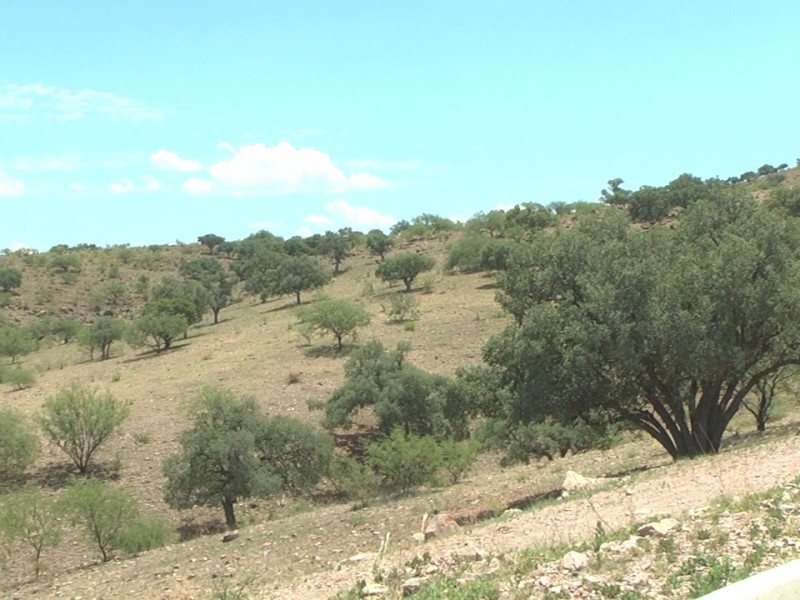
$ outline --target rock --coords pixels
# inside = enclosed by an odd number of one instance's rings
[[[571,492],[591,485],[597,483],[598,480],[585,477],[576,472],[570,470],[566,472],[564,481],[562,485],[562,489],[567,492]]]
[[[347,558],[346,561],[349,562],[361,562],[367,560],[373,560],[377,557],[377,553],[373,552],[365,552],[363,553],[359,553]]]
[[[588,565],[589,559],[585,553],[574,551],[570,551],[562,558],[561,565],[563,569],[574,571],[579,571]]]
[[[236,532],[229,532],[224,535],[221,540],[223,543],[227,543],[232,541],[238,538],[240,533]]]
[[[388,586],[381,584],[374,583],[370,583],[363,588],[361,592],[361,596],[365,597],[374,596],[381,596],[387,594],[389,590]]]
[[[663,537],[666,535],[680,523],[675,518],[665,518],[658,521],[652,522],[642,526],[637,531],[638,535],[649,537]]]
[[[419,543],[421,543],[425,541],[426,537],[424,532],[415,532],[412,536],[413,540]]]
[[[427,521],[424,533],[425,539],[436,538],[457,531],[460,527],[454,517],[447,513],[439,513],[434,515]]]
[[[412,577],[402,582],[401,587],[404,596],[412,594],[418,590],[429,581],[427,577]]]
[[[516,508],[511,508],[506,510],[502,513],[501,518],[508,519],[515,518],[523,514],[523,510]]]

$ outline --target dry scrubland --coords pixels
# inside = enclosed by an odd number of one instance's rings
[[[308,401],[324,401],[342,381],[346,353],[335,353],[333,339],[318,338],[310,344],[295,331],[291,297],[263,303],[246,296],[221,312],[221,323],[197,325],[169,351],[156,355],[114,343],[111,360],[93,361],[75,344],[50,346],[22,358],[23,367],[36,373],[35,386],[17,392],[3,385],[0,407],[14,407],[34,416],[47,398],[74,381],[108,392],[131,407],[122,431],[99,454],[100,463],[122,465],[112,484],[133,492],[144,510],[164,515],[177,529],[215,532],[138,556],[97,564],[96,549],[69,533],[57,549],[45,552],[42,578],[31,582],[28,552],[15,552],[2,575],[3,597],[160,598],[304,598],[357,595],[358,582],[378,580],[389,586],[388,595],[399,595],[401,581],[418,574],[440,579],[449,573],[463,577],[457,585],[441,579],[439,597],[653,597],[623,595],[630,586],[623,579],[641,564],[643,582],[671,571],[663,564],[646,567],[645,558],[658,555],[658,540],[632,557],[602,560],[594,553],[595,580],[574,585],[584,577],[547,565],[572,547],[591,551],[651,517],[672,513],[684,524],[672,550],[661,548],[665,562],[673,552],[675,567],[711,538],[717,555],[727,550],[721,529],[730,515],[749,514],[738,505],[702,512],[715,498],[740,499],[746,494],[788,484],[800,471],[800,451],[791,414],[758,437],[745,412],[734,422],[724,454],[674,465],[658,446],[637,436],[607,452],[592,452],[547,463],[501,469],[497,456],[483,455],[462,483],[401,498],[377,500],[359,511],[346,504],[315,505],[310,501],[255,501],[238,506],[241,536],[228,544],[221,543],[221,509],[171,510],[162,499],[161,461],[178,448],[177,437],[189,424],[181,405],[205,386],[221,386],[254,398],[265,411],[319,423],[322,413],[308,410]],[[413,330],[387,322],[380,308],[387,294],[397,291],[374,278],[375,260],[361,252],[347,259],[344,272],[322,290],[325,295],[358,301],[373,314],[372,324],[360,331],[359,340],[378,338],[388,348],[400,341],[411,341],[410,361],[426,370],[451,376],[459,365],[479,363],[482,343],[508,321],[494,300],[493,280],[483,275],[443,274],[444,241],[416,241],[411,248],[437,257],[429,294],[417,289],[420,316]],[[86,311],[87,291],[101,284],[110,262],[119,262],[119,277],[131,290],[140,269],[112,258],[114,250],[83,251],[83,269],[77,282],[65,284],[46,269],[27,274],[12,315],[27,319],[51,309]],[[495,518],[511,505],[529,508],[525,500],[539,493],[558,489],[568,468],[592,477],[609,477],[596,491],[549,503],[511,519]],[[464,524],[462,533],[420,547],[411,539],[425,513],[453,512]],[[64,484],[72,467],[55,448],[46,447],[31,475],[52,491]],[[194,245],[135,251],[158,255],[148,274],[152,283],[183,260],[201,255],[202,248]],[[793,540],[798,530],[788,507],[783,529],[773,539]],[[771,561],[785,560],[798,545],[787,540]],[[690,592],[689,572],[666,596]],[[385,555],[366,554],[361,561],[346,560],[360,553],[376,553],[389,537]],[[35,297],[55,282],[57,291],[50,299]],[[782,504],[793,505],[797,497],[779,493]],[[735,531],[749,527],[740,517]]]

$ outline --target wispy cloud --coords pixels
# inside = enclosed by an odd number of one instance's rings
[[[14,179],[0,171],[0,197],[21,196],[25,190],[25,186],[22,181]]]
[[[164,149],[161,149],[149,155],[149,159],[152,165],[161,170],[179,172],[197,172],[203,170],[203,165],[196,161],[182,158],[177,154]]]
[[[162,189],[163,185],[158,180],[151,176],[146,176],[141,179],[142,183],[138,186],[130,179],[126,178],[110,183],[108,190],[115,194],[123,194],[137,191],[154,192]]]
[[[237,195],[315,193],[327,194],[379,188],[388,186],[387,182],[367,172],[346,173],[335,165],[328,154],[314,148],[296,148],[288,142],[283,141],[274,146],[267,146],[261,143],[234,148],[228,144],[221,145],[232,153],[232,157],[215,162],[208,170],[210,179],[192,178],[183,187],[191,193],[219,192]]]
[[[122,194],[131,192],[135,191],[136,187],[130,179],[122,179],[122,180],[115,182],[110,183],[109,190],[113,193],[118,194]]]
[[[303,224],[297,232],[301,235],[311,235],[311,231],[316,230],[346,227],[350,227],[360,230],[365,230],[377,228],[384,229],[392,226],[397,221],[391,214],[384,214],[371,208],[354,206],[343,200],[337,200],[325,204],[324,209],[329,214],[310,214],[303,220]]]
[[[34,172],[41,171],[45,172],[66,171],[70,171],[83,167],[83,162],[78,156],[70,154],[62,156],[47,156],[35,158],[20,158],[13,165],[15,170],[20,171],[30,171]]]
[[[419,169],[421,165],[419,161],[407,160],[399,160],[391,161],[372,159],[363,159],[361,160],[353,160],[345,161],[344,165],[351,168],[361,169],[380,170],[410,171]]]
[[[72,121],[95,116],[112,121],[123,121],[138,122],[163,119],[166,114],[162,109],[148,105],[133,99],[106,92],[88,89],[76,90],[40,84],[20,84],[9,83],[0,85],[0,122],[21,122],[39,119],[58,121]]]

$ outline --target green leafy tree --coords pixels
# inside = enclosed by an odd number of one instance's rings
[[[4,292],[9,292],[14,289],[20,287],[22,282],[22,274],[19,270],[9,267],[0,268],[0,289]]]
[[[0,355],[9,357],[12,364],[15,364],[17,358],[33,352],[37,346],[37,342],[29,328],[20,326],[8,326],[0,326]]]
[[[356,349],[345,364],[345,383],[336,390],[325,405],[324,425],[328,428],[351,427],[353,418],[362,409],[370,407],[377,418],[379,430],[387,435],[398,426],[408,433],[446,437],[451,436],[461,438],[467,436],[468,408],[459,396],[450,393],[448,380],[444,377],[422,371],[406,361],[407,346],[399,346],[395,351],[387,351],[380,342],[373,340]]]
[[[152,288],[149,301],[144,312],[163,313],[183,316],[189,326],[201,322],[210,305],[210,298],[208,290],[198,281],[192,280],[182,280],[169,276],[164,278]]]
[[[485,213],[479,212],[465,223],[465,229],[470,233],[488,234],[490,238],[502,237],[506,224],[506,218],[505,211],[497,209]]]
[[[424,255],[411,252],[401,252],[386,258],[378,267],[376,271],[376,276],[385,281],[390,282],[398,281],[402,280],[407,291],[411,291],[414,280],[420,273],[432,270],[435,264],[435,260],[431,257]]]
[[[222,506],[228,528],[236,528],[235,504],[244,499],[252,497],[269,497],[281,492],[282,480],[259,456],[258,440],[264,428],[264,419],[253,399],[237,399],[227,390],[207,388],[189,406],[194,421],[192,428],[181,435],[181,451],[167,458],[163,467],[167,482],[165,497],[168,504],[176,508],[190,508],[195,505]]]
[[[484,236],[472,234],[462,236],[452,243],[448,245],[447,252],[447,258],[445,264],[446,271],[453,271],[457,269],[464,273],[476,272],[483,270],[483,262],[482,258],[484,250],[492,240]]]
[[[114,314],[118,313],[119,309],[124,306],[129,296],[128,290],[122,282],[116,281],[105,283],[92,297],[92,308],[98,313]]]
[[[205,246],[209,249],[209,254],[214,254],[214,250],[220,246],[225,243],[225,238],[221,236],[214,234],[205,234],[197,238],[199,243]]]
[[[68,344],[77,337],[81,329],[80,324],[74,319],[65,317],[54,321],[50,330],[51,334],[64,344]]]
[[[104,563],[113,557],[113,550],[119,546],[119,538],[126,526],[138,518],[139,511],[135,501],[131,494],[124,490],[111,487],[101,481],[91,480],[75,481],[67,490],[64,496],[64,506],[73,523],[80,526],[92,543],[96,544]]]
[[[322,335],[333,335],[336,341],[338,350],[343,349],[343,338],[356,335],[358,328],[368,325],[371,320],[370,314],[360,306],[340,299],[318,301],[309,306],[297,309],[296,314],[300,321],[312,331]]]
[[[113,342],[123,339],[126,329],[126,324],[121,320],[106,316],[97,318],[91,325],[81,330],[78,335],[78,339],[80,344],[88,349],[92,358],[96,349],[101,351],[101,361],[110,358],[110,350]]]
[[[60,254],[50,259],[49,266],[53,269],[62,273],[73,272],[77,272],[81,270],[81,262],[79,258],[73,254]]]
[[[10,478],[18,476],[27,468],[32,465],[38,454],[39,450],[38,440],[30,425],[22,413],[14,409],[0,409],[0,475]]]
[[[128,329],[126,335],[128,342],[133,346],[149,346],[158,353],[170,348],[175,340],[185,332],[188,326],[186,319],[182,314],[172,314],[168,312],[160,312],[151,309],[134,321]]]
[[[112,437],[129,414],[129,408],[115,399],[111,394],[105,394],[74,384],[45,400],[43,411],[39,421],[43,431],[48,440],[68,455],[81,474],[87,473],[91,460],[98,448]]]
[[[208,294],[208,305],[213,314],[214,324],[218,323],[220,311],[231,303],[233,295],[233,287],[235,283],[235,279],[228,270],[218,261],[211,258],[206,257],[184,262],[180,268],[181,273],[184,277],[198,282],[204,287]]]
[[[379,256],[380,260],[383,261],[387,252],[392,248],[393,242],[392,238],[388,236],[380,229],[373,229],[367,233],[365,240],[366,246],[373,255]]]
[[[291,495],[300,495],[313,488],[328,470],[334,452],[334,442],[332,437],[325,432],[315,430],[299,420],[283,416],[264,417],[256,436],[256,443],[258,458],[273,474],[280,478],[282,490]]]
[[[322,238],[318,247],[318,251],[329,258],[334,264],[333,274],[337,275],[340,271],[341,264],[348,256],[353,244],[348,231],[341,230],[336,233],[327,231]]]
[[[485,361],[498,370],[508,394],[501,412],[508,431],[552,418],[563,424],[591,415],[594,421],[621,420],[650,434],[674,459],[718,452],[727,426],[759,381],[788,365],[800,364],[800,292],[795,279],[800,270],[800,240],[793,224],[757,204],[724,194],[712,200],[690,201],[676,228],[654,227],[645,230],[623,227],[606,213],[544,237],[541,247],[516,261],[501,280],[500,300],[518,320],[484,348]]]
[[[46,547],[55,547],[60,541],[62,532],[61,513],[60,507],[55,500],[46,495],[31,482],[20,489],[4,497],[0,506],[0,529],[9,542],[19,541],[30,547],[33,551],[34,557],[34,574],[38,579],[41,569],[41,556]]]
[[[272,269],[266,272],[260,277],[259,282],[261,287],[260,292],[262,298],[293,294],[297,305],[301,304],[301,293],[322,287],[330,281],[331,275],[315,258],[305,255],[285,256],[278,259]]]
[[[780,391],[785,391],[798,374],[798,368],[794,366],[789,366],[771,373],[756,383],[750,395],[744,399],[743,406],[754,418],[759,432],[765,431],[767,423],[772,419],[775,405],[775,401]]]

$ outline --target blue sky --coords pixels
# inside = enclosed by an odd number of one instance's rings
[[[699,0],[446,1],[154,1],[0,0],[0,248],[30,247],[45,250],[58,243],[145,244],[188,242],[207,232],[238,240],[262,228],[286,237],[351,227],[365,231],[427,212],[456,219],[522,202],[596,200],[609,179],[622,176],[628,188],[663,184],[686,171],[702,177],[737,175],[765,164],[794,163],[800,152],[800,1]]]

